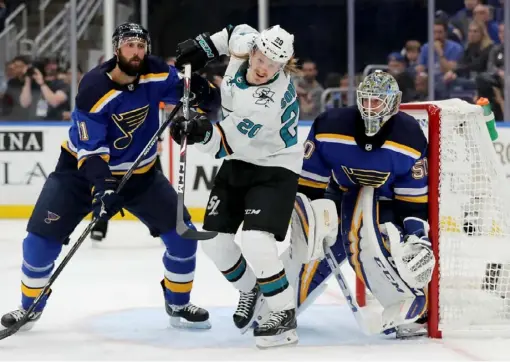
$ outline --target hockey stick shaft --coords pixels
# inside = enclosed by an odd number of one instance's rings
[[[329,266],[332,271],[339,286],[344,296],[347,301],[359,327],[367,334],[377,334],[382,332],[382,328],[378,325],[374,326],[374,323],[370,323],[363,315],[351,289],[348,284],[344,275],[331,250],[329,246],[324,245],[324,250],[326,259]]]
[[[14,325],[7,329],[0,331],[0,340],[4,339],[14,334],[24,325],[28,322],[30,316],[41,301],[41,300],[49,291],[54,282],[87,237],[97,222],[98,218],[94,218],[80,236],[73,246],[59,265],[55,270],[49,279],[48,283],[44,287],[28,309],[23,318]],[[166,120],[161,124],[159,128],[134,162],[133,164],[121,180],[116,190],[117,193],[122,190],[141,162],[149,153],[152,148],[156,143],[158,139],[163,133],[169,125],[173,118],[182,106],[182,102],[179,101]]]
[[[185,239],[202,240],[207,240],[216,236],[217,232],[205,231],[198,231],[191,228],[184,220],[185,198],[186,163],[187,157],[187,130],[190,114],[191,74],[191,65],[187,63],[184,67],[184,75],[183,79],[184,83],[183,104],[183,115],[186,120],[184,123],[184,131],[182,135],[180,146],[180,151],[179,170],[177,184],[177,193],[178,197],[177,214],[176,227],[177,233]]]

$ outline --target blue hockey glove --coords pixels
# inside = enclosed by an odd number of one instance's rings
[[[115,192],[118,184],[117,180],[113,178],[104,180],[101,182],[97,182],[94,188],[93,195],[94,195],[92,203],[93,211],[94,216],[105,221],[107,221],[120,211],[122,216],[124,216],[122,211],[123,201],[122,197]]]

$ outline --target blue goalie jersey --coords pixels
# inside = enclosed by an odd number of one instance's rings
[[[127,85],[120,85],[112,81],[108,73],[116,66],[116,59],[114,58],[95,68],[86,74],[81,81],[76,99],[76,106],[72,113],[72,125],[69,132],[69,138],[62,146],[77,158],[79,168],[89,158],[93,156],[99,156],[108,163],[112,175],[122,175],[128,170],[159,128],[159,104],[161,100],[171,104],[176,104],[182,96],[182,83],[175,68],[166,64],[162,59],[148,55],[143,70],[134,83]],[[135,173],[143,173],[150,169],[156,162],[157,148],[155,144],[150,152],[140,164]]]
[[[364,122],[356,107],[346,107],[327,111],[318,116],[313,125],[305,143],[305,156],[302,173],[299,181],[300,190],[312,198],[322,197],[327,187],[340,194],[355,188],[366,186],[374,187],[380,200],[392,200],[397,219],[412,216],[427,219],[428,189],[427,140],[416,119],[402,112],[392,116],[375,136],[370,137],[365,134]]]

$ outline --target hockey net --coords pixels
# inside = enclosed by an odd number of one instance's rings
[[[510,331],[510,185],[506,178],[496,154],[486,126],[482,107],[456,99],[436,102],[405,104],[401,106],[401,110],[414,116],[420,123],[429,140],[429,210],[430,236],[438,262],[433,279],[428,288],[429,302],[429,336],[439,338],[445,333],[453,334],[476,331]],[[357,296],[360,306],[365,305],[366,292],[362,283],[357,281]]]

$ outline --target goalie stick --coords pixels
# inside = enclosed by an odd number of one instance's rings
[[[43,296],[48,293],[52,285],[86,238],[99,220],[95,217],[89,224],[51,276],[48,282],[44,287],[28,309],[24,317],[11,327],[0,331],[0,341],[14,334],[28,322],[30,316],[40,302]],[[173,118],[184,104],[182,102],[178,102],[166,120],[162,123],[157,131],[152,137],[125,175],[123,177],[116,190],[117,193],[122,190],[136,169],[144,158],[148,154],[159,138],[167,128]]]
[[[182,100],[183,108],[183,115],[186,120],[184,123],[184,131],[182,135],[180,146],[180,154],[179,171],[177,185],[177,190],[178,198],[176,228],[178,234],[185,239],[202,240],[206,240],[214,238],[217,234],[216,232],[208,231],[198,231],[193,229],[184,221],[185,195],[186,164],[187,152],[187,128],[189,123],[191,75],[191,64],[184,64],[184,91]]]

